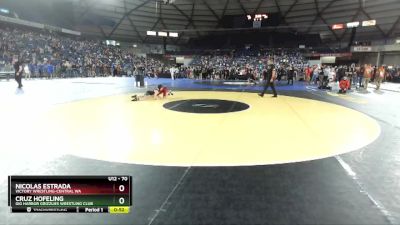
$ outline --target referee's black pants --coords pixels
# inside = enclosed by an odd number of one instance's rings
[[[22,75],[15,75],[15,79],[18,84],[18,88],[21,88],[22,86]]]
[[[273,92],[274,96],[277,96],[277,93],[275,87],[274,82],[272,82],[269,80],[267,81],[266,81],[263,91],[261,94],[261,96],[265,96],[264,95],[267,90],[270,85]]]

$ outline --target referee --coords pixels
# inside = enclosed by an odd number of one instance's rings
[[[274,82],[277,76],[276,71],[276,70],[274,67],[274,65],[269,65],[268,70],[263,72],[264,80],[265,78],[265,85],[263,91],[264,92],[257,94],[262,97],[263,97],[269,86],[271,86],[271,88],[273,92],[274,95],[272,97],[276,98],[277,97],[277,93],[275,87]]]
[[[23,68],[21,63],[17,58],[14,64],[15,74],[15,79],[18,84],[18,88],[21,89],[23,87],[22,82],[22,78]]]

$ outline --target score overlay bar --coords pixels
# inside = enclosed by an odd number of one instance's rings
[[[8,205],[11,209],[11,212],[20,213],[129,213],[129,208],[132,204],[132,176],[114,176],[8,176]]]

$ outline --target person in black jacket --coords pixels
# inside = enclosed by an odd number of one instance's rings
[[[337,79],[338,77],[337,81],[339,82],[346,76],[346,72],[344,67],[342,66],[340,66],[337,73]]]
[[[274,82],[277,77],[277,73],[274,67],[274,65],[270,65],[267,71],[264,70],[263,75],[263,76],[265,80],[265,85],[262,93],[258,94],[259,96],[263,97],[265,93],[270,85],[273,92],[274,95],[271,97],[277,97],[277,93],[275,87]]]
[[[291,85],[289,84],[293,85],[294,81],[294,77],[295,71],[293,67],[294,66],[291,66],[288,71],[287,76],[287,85]]]
[[[17,59],[14,64],[15,74],[15,79],[18,84],[18,88],[21,89],[23,87],[22,82],[23,67],[21,61]]]

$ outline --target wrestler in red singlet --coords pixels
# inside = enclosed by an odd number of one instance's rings
[[[158,92],[157,96],[161,95],[162,93],[163,97],[166,97],[167,93],[168,95],[168,91],[167,87],[161,86],[163,85],[158,85]]]

